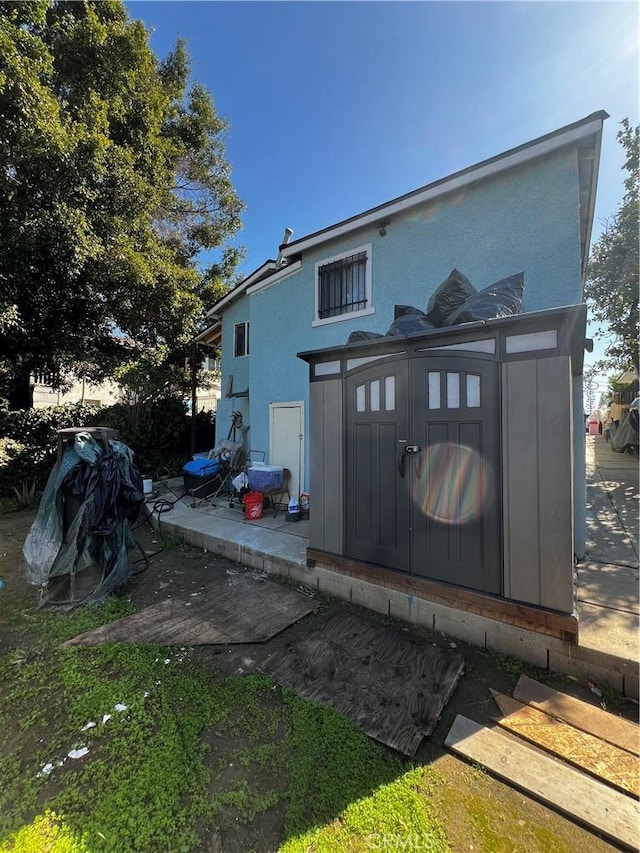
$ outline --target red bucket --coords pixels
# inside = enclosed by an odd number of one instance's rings
[[[245,494],[243,500],[245,508],[245,515],[247,520],[256,520],[263,517],[263,493],[253,491]]]

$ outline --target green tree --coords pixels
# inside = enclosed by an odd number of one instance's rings
[[[606,350],[605,366],[620,369],[634,366],[638,370],[639,349],[638,340],[639,234],[640,138],[640,127],[632,128],[628,119],[624,119],[617,137],[624,149],[626,158],[623,168],[629,173],[624,182],[625,189],[622,201],[617,211],[607,223],[605,229],[593,248],[587,271],[585,293],[593,318],[609,332],[612,339]]]
[[[0,356],[11,407],[29,408],[29,374],[40,369],[62,376],[70,372],[98,379],[139,354],[176,350],[193,336],[202,320],[203,302],[220,291],[239,257],[228,241],[239,228],[242,204],[233,188],[224,146],[226,123],[218,114],[206,89],[189,81],[189,61],[182,41],[162,63],[152,53],[144,24],[130,19],[121,0],[70,2],[40,0],[18,3],[0,1],[0,316]],[[202,250],[217,250],[220,260],[203,273],[197,263]]]

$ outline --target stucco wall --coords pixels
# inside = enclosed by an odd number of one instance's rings
[[[246,390],[249,382],[250,356],[234,357],[234,326],[239,323],[250,321],[250,310],[249,297],[244,294],[233,301],[229,305],[224,311],[222,329],[221,367],[222,381],[222,393],[225,393],[229,376],[233,374],[233,392]],[[252,352],[254,343],[253,328],[250,327],[250,352]]]
[[[216,441],[226,437],[231,426],[232,412],[237,411],[242,412],[244,424],[250,423],[249,398],[228,398],[224,396],[228,386],[229,377],[233,376],[233,392],[245,391],[249,386],[250,361],[251,356],[234,358],[234,326],[238,323],[250,321],[249,313],[250,307],[247,294],[243,294],[230,303],[224,312],[222,327],[221,370],[221,397],[217,404],[216,419]],[[253,330],[250,325],[250,352],[253,352]]]
[[[351,331],[361,328],[385,333],[392,320],[394,303],[410,304],[424,309],[430,295],[455,266],[479,289],[501,278],[523,270],[525,274],[524,311],[535,311],[582,302],[582,293],[578,206],[577,152],[570,148],[410,211],[392,219],[383,238],[373,225],[305,253],[299,272],[250,297],[251,337],[250,380],[251,392],[251,446],[269,448],[268,402],[308,399],[308,367],[296,358],[296,352],[344,343]],[[366,243],[372,243],[373,315],[313,328],[315,262]],[[225,350],[232,346],[233,325],[246,309],[234,304],[224,314]],[[223,357],[223,390],[229,356]],[[309,427],[305,426],[307,460]],[[234,363],[234,387],[238,370]]]

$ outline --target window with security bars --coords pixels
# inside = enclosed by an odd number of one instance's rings
[[[368,307],[367,281],[367,254],[365,250],[336,260],[318,267],[318,316],[320,320],[363,310]]]

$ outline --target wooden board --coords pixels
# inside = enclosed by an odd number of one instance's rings
[[[358,725],[370,736],[407,755],[414,755],[423,737],[431,734],[463,671],[464,661],[459,653],[443,651],[432,645],[414,641],[401,632],[353,615],[341,613],[331,618],[322,628],[298,637],[293,645],[269,657],[261,668],[282,685],[290,687],[301,697],[328,704]]]
[[[497,776],[546,804],[632,850],[638,851],[638,829],[640,818],[640,807],[637,801],[582,773],[534,750],[498,730],[486,728],[458,714],[445,740],[445,745],[455,752],[482,765]]]
[[[636,797],[640,795],[639,775],[640,765],[637,757],[569,724],[550,716],[542,711],[492,690],[493,697],[504,717],[496,719],[499,725],[626,793]]]
[[[523,675],[519,680],[513,693],[515,699],[530,705],[610,743],[636,755],[640,755],[640,726],[634,723],[582,701],[566,695]]]
[[[573,645],[578,645],[578,621],[576,616],[542,609],[440,582],[404,574],[400,572],[312,548],[307,548],[307,564],[325,566],[330,570],[440,604],[474,613],[481,616],[531,631],[555,637]]]
[[[65,645],[92,646],[115,642],[130,643],[156,643],[162,645],[199,645],[264,642],[287,627],[318,608],[319,603],[289,588],[267,580],[258,580],[240,575],[230,580],[221,580],[206,587],[200,595],[183,599],[170,599],[70,639]]]

